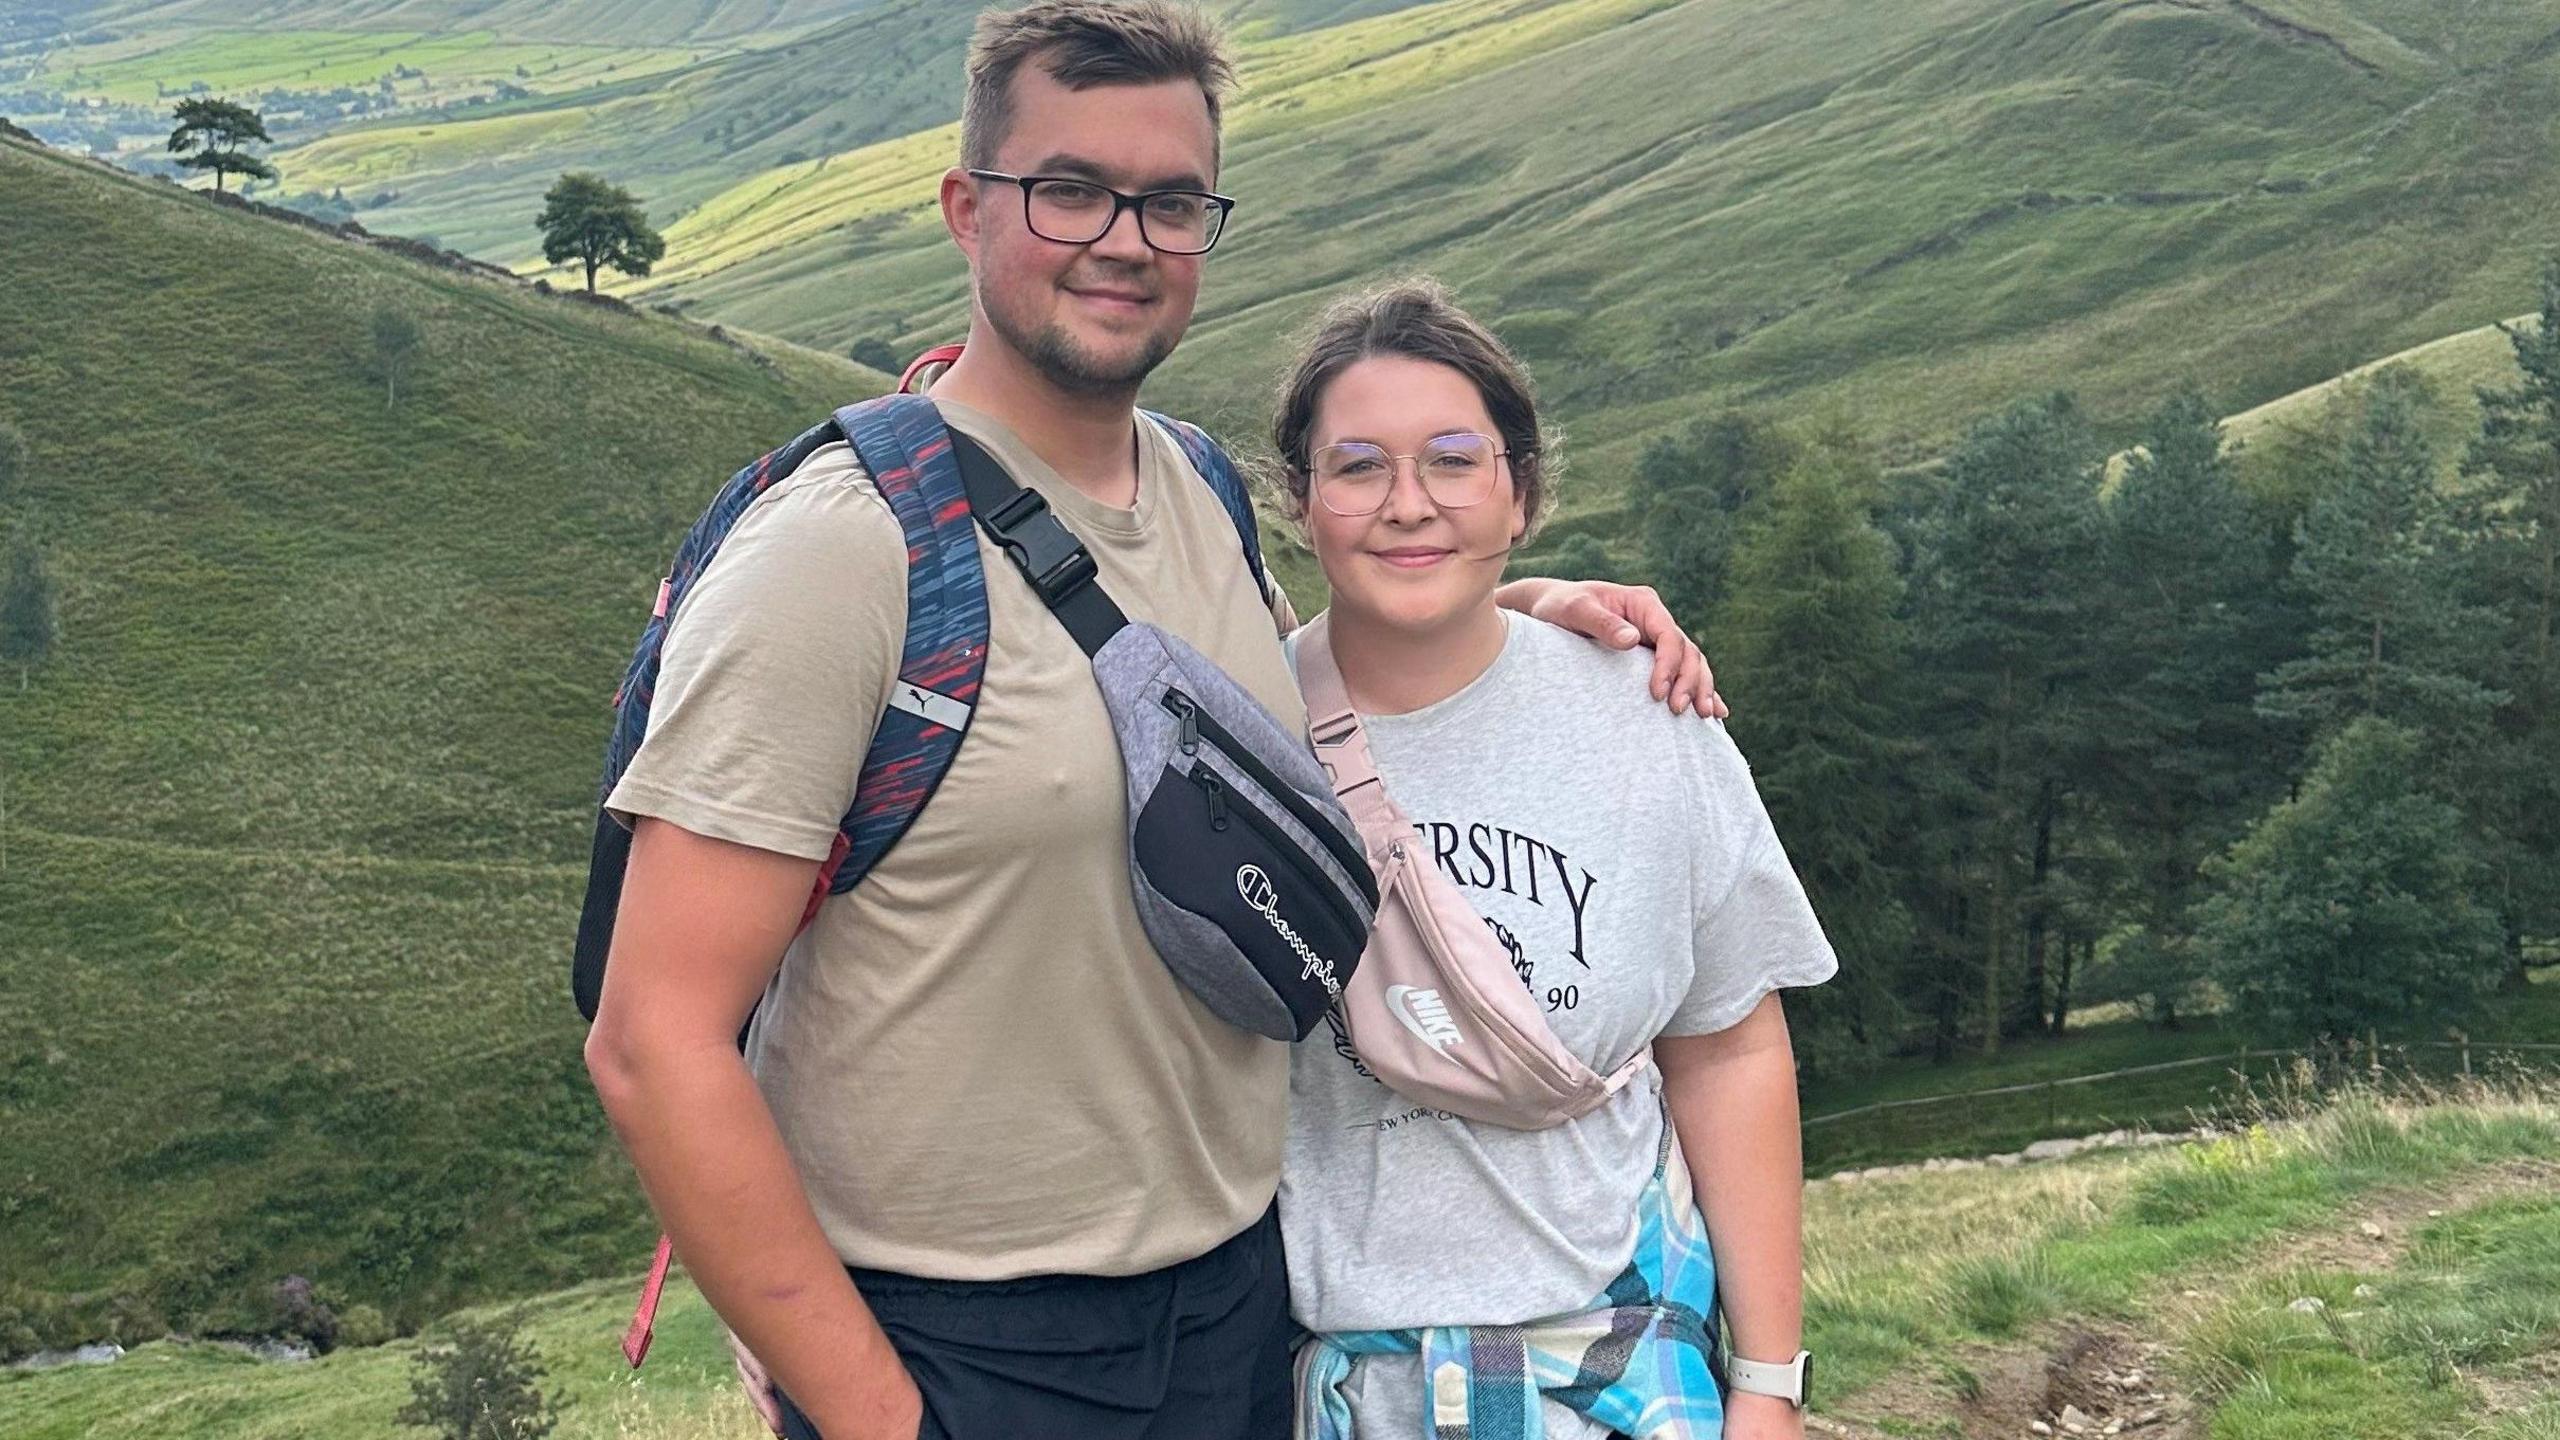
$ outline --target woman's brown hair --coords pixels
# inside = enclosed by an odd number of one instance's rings
[[[1335,302],[1319,317],[1280,389],[1271,438],[1281,467],[1277,478],[1292,518],[1304,517],[1309,503],[1310,440],[1317,406],[1331,382],[1358,360],[1377,355],[1395,355],[1450,366],[1474,383],[1509,455],[1514,487],[1529,525],[1522,542],[1535,534],[1548,502],[1549,482],[1555,471],[1555,440],[1539,427],[1534,387],[1523,363],[1491,331],[1463,310],[1437,280],[1417,278],[1398,281]]]

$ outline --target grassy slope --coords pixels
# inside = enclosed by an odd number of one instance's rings
[[[814,33],[663,77],[569,99],[529,102],[434,125],[391,123],[354,128],[284,152],[276,160],[295,189],[390,185],[399,201],[366,218],[394,231],[434,233],[477,254],[510,262],[533,262],[539,249],[528,222],[542,189],[562,170],[596,168],[636,191],[663,225],[753,175],[956,123],[962,89],[961,57],[978,5],[975,0],[888,0]],[[1283,33],[1408,6],[1411,0],[1227,0],[1211,6],[1251,34]]]
[[[9,143],[0,143],[0,252],[12,256],[8,324],[0,327],[0,413],[31,442],[34,473],[8,507],[44,540],[62,589],[62,650],[25,691],[0,686],[0,781],[7,799],[0,904],[0,1302],[140,1290],[174,1313],[217,1303],[298,1268],[410,1309],[590,1274],[646,1240],[638,1207],[585,1091],[564,977],[607,697],[675,533],[729,469],[882,378],[776,342],[769,367],[693,330],[421,267]],[[426,348],[394,411],[364,372],[369,314],[385,303],[419,319]]]
[[[2466,446],[2479,429],[2478,389],[2512,386],[2518,377],[2513,345],[2506,332],[2494,324],[2449,335],[2390,355],[2230,417],[2224,424],[2227,441],[2243,449],[2282,442],[2288,433],[2317,427],[2332,403],[2387,366],[2405,365],[2427,378],[2434,402],[2427,412],[2429,438],[2442,467],[2449,476],[2457,470]],[[2532,328],[2536,318],[2527,314],[2504,323]]]
[[[2422,1109],[2354,1102],[2304,1125],[2167,1151],[2103,1154],[2064,1164],[1814,1187],[1807,1195],[1808,1343],[1824,1357],[1817,1407],[1839,1423],[1874,1414],[1879,1381],[1922,1392],[2024,1327],[2069,1314],[2174,1326],[2160,1303],[2181,1285],[2258,1269],[2288,1239],[2339,1225],[2357,1201],[2387,1186],[2447,1187],[2501,1163],[2560,1160],[2560,1115],[2548,1099],[2494,1096]],[[2512,1404],[2536,1386],[2534,1363],[2560,1349],[2560,1316],[2534,1290],[2560,1277],[2550,1196],[2499,1198],[2452,1214],[2425,1232],[2403,1275],[2381,1277],[2406,1319],[2383,1312],[2365,1324],[2393,1368],[2384,1381],[2407,1388],[2420,1325],[2433,1345],[2468,1345],[2462,1383],[2321,1431],[2265,1427],[2268,1396],[2242,1383],[2230,1412],[2259,1429],[2214,1432],[2263,1440],[2283,1435],[2455,1440],[2491,1385]],[[312,1433],[391,1440],[414,1344],[403,1342],[294,1367],[262,1366],[204,1347],[155,1345],[112,1367],[0,1380],[0,1402],[22,1416],[16,1440],[66,1440],[141,1427],[170,1440],[278,1440]],[[657,1440],[679,1436],[747,1440],[762,1433],[735,1394],[717,1327],[695,1291],[681,1281],[669,1289],[659,1344],[642,1379],[623,1374],[612,1340],[627,1313],[628,1284],[592,1284],[531,1302],[526,1328],[570,1402],[555,1440]],[[2251,1333],[2219,1313],[2175,1336],[2201,1360],[2249,1362]],[[2019,1434],[1957,1425],[1958,1400],[1941,1392],[1926,1404],[1929,1434]],[[2289,1327],[2282,1302],[2275,1301],[2276,1358],[2317,1344],[2318,1326]],[[2350,1278],[2321,1286],[2348,1309]],[[2320,1406],[2323,1394],[2306,1386],[2294,1405]],[[1876,1435],[1862,1424],[1835,1433]]]
[[[2419,0],[2287,0],[2261,7],[1932,1],[1883,11],[1846,0],[1691,0],[1573,41],[1433,75],[1456,82],[1422,94],[1397,89],[1334,119],[1243,124],[1224,183],[1245,205],[1213,267],[1200,320],[1154,397],[1251,434],[1285,337],[1328,293],[1403,268],[1436,270],[1528,352],[1588,463],[1568,506],[1603,504],[1640,438],[1722,400],[1839,411],[1876,433],[1896,460],[1928,452],[1970,414],[2057,381],[2088,390],[2105,416],[2130,416],[2188,375],[2238,406],[2291,391],[2373,357],[2517,310],[2550,229],[2560,172],[2539,162],[2560,132],[2560,22],[2530,0],[2446,8]],[[716,201],[675,231],[674,267],[650,291],[831,347],[901,319],[906,344],[955,334],[966,306],[959,264],[923,206],[941,155],[839,157],[868,187],[803,237],[776,206],[772,248]]]

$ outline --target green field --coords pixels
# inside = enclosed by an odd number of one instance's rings
[[[636,192],[663,226],[754,176],[763,190],[824,155],[868,165],[856,151],[956,123],[961,93],[961,58],[977,5],[948,0],[890,0],[815,31],[667,76],[564,99],[536,101],[444,121],[424,136],[415,125],[385,124],[352,128],[285,152],[276,159],[294,190],[391,183],[399,197],[367,221],[401,233],[432,233],[485,257],[518,264],[539,254],[525,205],[565,169],[598,169]],[[1400,44],[1359,16],[1405,8],[1412,0],[1242,0],[1216,7],[1248,35],[1283,38],[1332,20]],[[1301,54],[1326,55],[1324,32],[1308,32]],[[1557,0],[1512,0],[1510,11],[1551,8]],[[1346,59],[1373,59],[1389,51],[1364,48]],[[923,174],[938,174],[947,159],[935,157]]]
[[[2508,1090],[2419,1105],[2354,1099],[2305,1121],[2165,1151],[2099,1154],[2066,1163],[1816,1186],[1807,1193],[1808,1338],[1826,1367],[1815,1405],[1823,1433],[1848,1437],[2025,1435],[2029,1417],[2049,1418],[2052,1363],[2089,1329],[2167,1349],[2158,1383],[2179,1411],[2171,1434],[2239,1440],[2541,1440],[2560,1406],[2549,1363],[2560,1354],[2560,1243],[2560,1115],[2548,1096]],[[392,1440],[417,1342],[403,1341],[298,1365],[260,1364],[208,1346],[156,1343],[111,1366],[0,1379],[12,1440],[69,1440],[144,1432],[162,1440],[278,1440],[314,1434]],[[751,1440],[764,1433],[736,1393],[716,1320],[688,1284],[672,1285],[648,1369],[631,1377],[614,1346],[632,1294],[628,1280],[583,1285],[526,1302],[523,1323],[567,1403],[555,1440]],[[2377,1215],[2407,1241],[2355,1247],[2356,1226]],[[2286,1308],[2304,1294],[2327,1298],[2340,1317],[2332,1327]]]
[[[454,1303],[597,1274],[646,1244],[647,1225],[586,1085],[564,971],[609,694],[675,535],[729,470],[884,379],[780,342],[724,343],[695,330],[423,267],[13,143],[0,141],[0,252],[12,256],[8,323],[0,328],[0,416],[26,435],[34,471],[0,509],[43,541],[63,590],[61,652],[26,688],[0,687],[0,1081],[0,1307],[19,1307],[47,1338],[104,1333],[110,1296],[139,1296],[147,1316],[253,1327],[255,1297],[286,1271],[309,1270],[415,1319]],[[426,349],[395,410],[368,372],[368,320],[378,305],[416,317]]]
[[[83,26],[102,26],[120,33],[146,33],[176,29],[309,29],[442,31],[481,27],[515,37],[570,43],[594,43],[602,39],[637,45],[748,44],[835,19],[861,6],[866,0],[110,0],[91,6]]]
[[[503,82],[542,92],[582,89],[608,80],[637,78],[705,58],[701,50],[510,41],[487,29],[452,33],[264,29],[197,32],[173,43],[142,48],[129,43],[63,52],[39,73],[44,82],[72,92],[122,101],[146,101],[201,85],[214,93],[237,96],[275,91],[320,91],[390,82],[405,104],[435,104]],[[424,72],[414,78],[397,74],[401,70]]]

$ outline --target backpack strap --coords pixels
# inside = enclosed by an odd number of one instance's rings
[[[1250,487],[1231,457],[1201,427],[1151,411],[1140,412],[1170,435],[1228,512],[1236,528],[1247,564],[1259,592],[1269,599],[1270,587],[1259,540],[1257,519],[1251,501]]]
[[[908,551],[906,631],[896,687],[860,769],[853,803],[841,825],[833,853],[809,902],[808,922],[825,896],[850,891],[908,829],[952,764],[975,708],[986,664],[990,625],[975,527],[947,428],[933,402],[920,395],[898,394],[843,408],[835,418],[901,525]]]
[[[875,732],[858,775],[854,798],[802,913],[800,929],[810,925],[827,896],[847,893],[892,848],[922,811],[958,752],[982,686],[990,624],[974,522],[947,430],[936,407],[923,396],[896,394],[839,409],[829,421],[742,473],[742,492],[716,528],[720,536],[761,490],[788,475],[809,453],[840,438],[851,443],[902,528],[908,556],[906,628],[896,688]],[[630,1366],[640,1367],[653,1339],[654,1317],[672,1260],[671,1242],[662,1233],[621,1346]],[[680,559],[677,575],[661,590],[652,639],[664,632],[671,594],[677,599],[708,559],[708,548]],[[654,644],[647,676],[655,681]]]

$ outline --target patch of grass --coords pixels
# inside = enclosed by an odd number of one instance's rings
[[[2560,1346],[2560,1195],[2513,1196],[2448,1218],[2421,1231],[2405,1265],[2381,1286],[2383,1349],[2431,1353],[2458,1367],[2494,1364]]]
[[[1970,1402],[1979,1399],[1984,1392],[1984,1385],[1978,1373],[1962,1363],[1951,1359],[1942,1359],[1937,1364],[1936,1369],[1939,1382],[1948,1392],[1960,1401]]]
[[[2533,1435],[2551,1422],[2548,1405],[2480,1431],[2456,1430],[2459,1418],[2479,1415],[2476,1373],[2560,1346],[2560,1196],[2539,1193],[2496,1200],[2428,1227],[2400,1266],[2381,1276],[2298,1270],[2255,1283],[2202,1318],[2182,1340],[2183,1363],[2198,1394],[2219,1402],[2212,1433],[2219,1440],[2287,1440],[2315,1436]]]
[[[2560,1440],[2560,1400],[2507,1416],[2491,1424],[2466,1433],[2464,1440]]]
[[[1968,1256],[1953,1263],[1945,1274],[1946,1300],[1954,1319],[1962,1326],[1986,1337],[2007,1338],[2061,1310],[2068,1301],[2060,1280],[2042,1251]]]

